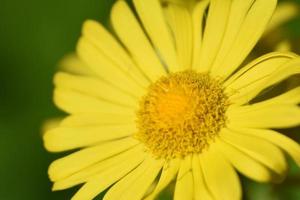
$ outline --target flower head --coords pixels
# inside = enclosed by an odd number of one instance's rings
[[[236,200],[241,198],[241,190],[237,171],[254,180],[262,182],[281,181],[287,169],[284,152],[288,153],[300,166],[300,147],[297,143],[272,129],[296,126],[300,125],[300,88],[296,88],[275,97],[259,102],[252,100],[266,89],[294,74],[300,73],[300,59],[296,54],[274,52],[258,58],[246,65],[242,64],[264,31],[276,6],[276,0],[209,0],[193,1],[189,6],[171,1],[147,0],[133,0],[137,16],[124,0],[118,0],[112,8],[111,21],[115,35],[96,22],[90,20],[84,23],[82,35],[77,45],[77,55],[68,58],[63,62],[64,72],[58,72],[54,78],[55,86],[54,99],[57,106],[69,114],[58,126],[47,131],[44,136],[45,146],[49,151],[56,152],[78,149],[78,151],[53,162],[49,169],[49,176],[54,183],[53,190],[60,190],[83,184],[72,200],[91,200],[106,189],[104,200],[126,200],[153,199],[175,179],[174,200],[199,199]]]
[[[146,95],[141,102],[140,108],[137,114],[137,123],[138,129],[135,137],[147,146],[150,151],[159,158],[174,158],[179,157],[183,158],[190,154],[197,153],[201,153],[218,134],[225,125],[226,119],[225,113],[228,106],[228,98],[224,93],[220,83],[216,80],[212,80],[208,74],[198,73],[191,71],[184,71],[168,75],[167,77],[163,77],[150,86]]]

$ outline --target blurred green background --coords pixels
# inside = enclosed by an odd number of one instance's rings
[[[51,161],[61,156],[48,153],[43,149],[41,137],[41,125],[45,120],[54,116],[59,116],[60,112],[55,108],[52,102],[52,77],[56,69],[56,65],[62,56],[73,51],[80,33],[82,22],[88,18],[97,19],[104,23],[108,22],[109,10],[115,0],[29,0],[25,1],[19,0],[0,0],[0,7],[0,199],[7,200],[45,200],[49,199],[62,200],[69,199],[77,188],[60,192],[51,192],[51,185],[47,176],[47,168]],[[287,180],[280,185],[258,184],[243,179],[246,200],[277,200],[295,200],[300,199],[300,170],[292,164],[292,170]],[[300,18],[298,17],[285,25],[284,35],[291,39],[300,42]],[[166,195],[161,199],[168,199]],[[300,5],[300,0],[295,1]],[[297,128],[292,130],[297,133]]]

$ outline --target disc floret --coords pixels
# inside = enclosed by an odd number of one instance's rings
[[[141,99],[140,108],[137,114],[137,121],[138,131],[135,135],[136,138],[143,142],[150,151],[156,156],[166,158],[183,157],[192,153],[201,153],[218,134],[221,128],[225,126],[226,118],[225,113],[228,106],[228,99],[224,92],[221,84],[218,80],[212,79],[207,73],[199,73],[192,71],[185,71],[168,75],[161,78],[150,86],[147,94]]]

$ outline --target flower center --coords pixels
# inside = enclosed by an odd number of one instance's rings
[[[193,71],[184,71],[182,72],[174,73],[160,79],[151,85],[148,89],[148,93],[142,98],[139,110],[137,114],[137,121],[138,131],[134,136],[139,140],[144,143],[151,152],[158,157],[168,158],[183,157],[192,153],[201,153],[218,134],[221,128],[225,126],[226,118],[225,113],[228,106],[228,100],[219,81],[211,78],[207,73],[197,73]]]

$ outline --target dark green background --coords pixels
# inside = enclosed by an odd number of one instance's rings
[[[76,42],[79,36],[82,22],[88,18],[96,19],[106,23],[110,7],[114,0],[25,0],[0,0],[0,7],[0,200],[40,200],[55,199],[59,200],[69,199],[75,191],[74,189],[60,192],[51,192],[51,185],[47,176],[47,168],[50,162],[59,156],[48,153],[43,149],[40,128],[42,123],[47,119],[60,114],[52,103],[52,77],[56,69],[56,63],[63,55],[74,50]],[[295,200],[300,198],[299,170],[295,168],[290,178],[284,183],[278,186],[256,184],[248,181],[244,181],[247,199],[256,200],[262,199],[267,200],[277,198],[284,200]],[[295,19],[286,26],[289,30],[287,36],[300,39],[300,27]]]

